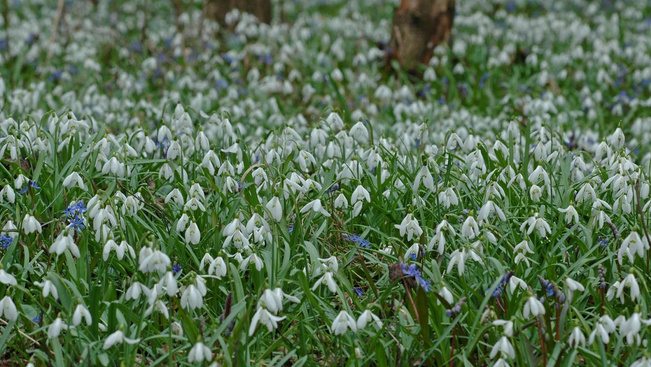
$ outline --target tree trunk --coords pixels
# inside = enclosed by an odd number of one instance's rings
[[[271,0],[207,0],[206,7],[206,13],[207,17],[216,21],[223,25],[226,14],[236,8],[243,12],[251,14],[257,17],[260,22],[267,23],[271,23],[272,13]]]
[[[455,0],[401,0],[399,7],[394,11],[393,25],[389,47],[389,59],[396,59],[403,68],[413,71],[419,63],[427,64],[432,56],[433,49],[438,45],[449,41],[454,18],[455,6]]]

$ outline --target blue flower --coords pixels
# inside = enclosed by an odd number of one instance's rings
[[[9,248],[13,240],[13,238],[9,236],[4,235],[0,235],[0,248],[6,249]]]
[[[422,288],[425,288],[423,289],[427,292],[431,291],[430,282],[426,280],[419,275],[415,277],[417,278],[416,279]]]
[[[362,288],[354,288],[354,290],[357,294],[359,297],[363,297],[363,293],[361,289]]]
[[[401,267],[403,274],[404,274],[411,277],[420,277],[421,273],[417,268],[415,264],[412,264],[408,266],[406,264],[402,264]]]
[[[69,223],[68,228],[76,230],[78,232],[86,228],[85,223],[84,225],[85,220],[82,216],[76,215],[73,218],[69,219],[70,225]]]
[[[180,265],[178,264],[174,264],[174,265],[172,269],[172,273],[175,275],[179,273],[182,269]]]
[[[348,241],[358,243],[362,248],[366,248],[366,249],[370,248],[370,241],[367,240],[361,237],[354,234],[351,235],[347,234],[342,234],[343,238]]]

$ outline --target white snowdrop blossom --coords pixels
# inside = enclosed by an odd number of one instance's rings
[[[254,315],[251,320],[251,324],[249,328],[249,336],[252,336],[255,331],[257,327],[258,323],[262,323],[263,325],[267,326],[268,331],[270,332],[278,327],[278,322],[283,320],[286,318],[285,316],[279,317],[272,314],[267,309],[263,307],[259,307]]]
[[[523,315],[525,319],[528,319],[530,315],[534,317],[545,314],[545,309],[543,304],[534,296],[530,296],[527,300],[523,308]]]
[[[579,217],[578,213],[574,207],[574,206],[570,205],[566,208],[557,209],[561,212],[566,214],[565,216],[566,224],[570,225],[571,224],[578,224],[579,222]]]
[[[357,332],[357,324],[354,318],[345,311],[341,311],[335,318],[331,326],[331,332],[335,335],[341,335],[345,333],[349,328],[353,332]]]
[[[82,179],[80,175],[76,172],[73,172],[65,178],[63,182],[63,186],[69,188],[77,187],[85,191],[87,190],[87,188]]]
[[[36,232],[40,233],[42,232],[42,228],[40,222],[34,217],[28,214],[26,214],[22,222],[22,228],[24,233],[26,234],[30,234]]]
[[[506,216],[500,207],[495,204],[492,200],[488,200],[483,206],[480,210],[477,216],[477,220],[479,225],[481,225],[485,222],[490,218],[491,214],[495,214],[499,220],[504,221],[506,220]]]
[[[414,218],[412,213],[408,213],[404,218],[400,225],[394,225],[399,231],[401,237],[407,235],[407,240],[410,241],[415,237],[420,237],[423,232],[416,218]]]
[[[499,353],[503,358],[507,358],[514,359],[515,357],[515,350],[506,336],[502,336],[494,345],[491,351],[490,355],[490,359],[494,359]]]
[[[473,216],[469,215],[464,222],[462,226],[461,233],[463,236],[470,240],[471,240],[478,236],[479,234],[479,227],[477,222]]]
[[[140,342],[140,339],[133,339],[126,337],[122,330],[118,330],[108,336],[104,343],[102,349],[106,350],[118,344],[125,342],[128,344],[136,344]]]
[[[62,330],[66,330],[70,328],[69,327],[60,317],[57,317],[50,325],[47,332],[48,336],[49,339],[57,338],[60,334]]]
[[[533,216],[527,219],[520,227],[520,231],[526,231],[527,235],[530,235],[536,229],[542,238],[546,237],[546,235],[551,233],[551,229],[549,225],[544,218],[539,217],[539,215],[536,211]]]
[[[213,356],[211,349],[202,342],[197,342],[191,349],[188,354],[188,362],[196,362],[200,363],[204,361],[211,361]]]
[[[16,278],[12,275],[6,272],[4,269],[0,268],[0,283],[2,283],[6,285],[13,286],[17,285],[17,283]]]
[[[364,329],[368,323],[369,322],[374,322],[378,328],[382,328],[383,323],[382,322],[380,318],[367,309],[358,317],[356,325],[358,330]]]
[[[607,315],[603,315],[596,323],[594,329],[590,335],[588,339],[588,344],[591,345],[594,343],[596,336],[599,336],[603,344],[608,344],[610,340],[610,335],[616,330],[616,326],[613,320]]]
[[[581,330],[579,326],[575,326],[570,334],[568,341],[568,345],[573,348],[576,348],[580,346],[585,347],[586,343],[586,339],[585,336]]]
[[[65,230],[60,232],[58,236],[50,247],[49,250],[50,253],[59,255],[63,254],[68,249],[72,255],[76,257],[80,257],[80,253],[78,247],[74,241],[72,234]]]
[[[320,213],[326,217],[330,217],[331,216],[323,207],[320,199],[317,199],[310,202],[304,206],[303,207],[299,212],[304,213],[310,210],[311,210],[316,213]]]
[[[18,312],[16,307],[13,301],[9,296],[5,296],[0,302],[0,317],[4,316],[7,320],[12,321],[16,321],[18,317]]]
[[[191,244],[196,245],[200,242],[201,238],[201,234],[197,224],[193,221],[190,221],[190,224],[186,230],[185,235],[185,242]]]

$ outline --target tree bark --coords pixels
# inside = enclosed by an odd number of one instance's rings
[[[394,13],[393,24],[389,46],[389,58],[397,60],[402,67],[408,70],[413,71],[419,63],[427,64],[432,56],[432,52],[435,47],[449,41],[454,18],[455,6],[455,0],[401,0],[400,4]]]
[[[206,5],[206,16],[211,19],[215,20],[221,24],[224,24],[224,20],[227,13],[236,8],[243,12],[251,14],[257,17],[259,21],[267,24],[271,22],[272,14],[271,0],[208,0]]]

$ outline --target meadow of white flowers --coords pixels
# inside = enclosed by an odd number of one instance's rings
[[[55,36],[51,37],[56,1],[10,1],[0,27],[0,362],[34,366],[103,365],[279,365],[651,366],[650,230],[651,120],[651,3],[642,1],[458,0],[451,47],[438,47],[419,79],[384,65],[394,1],[284,1],[276,3],[276,22],[268,26],[245,14],[231,13],[222,27],[201,16],[201,1],[192,3],[177,17],[168,1],[67,1]]]

